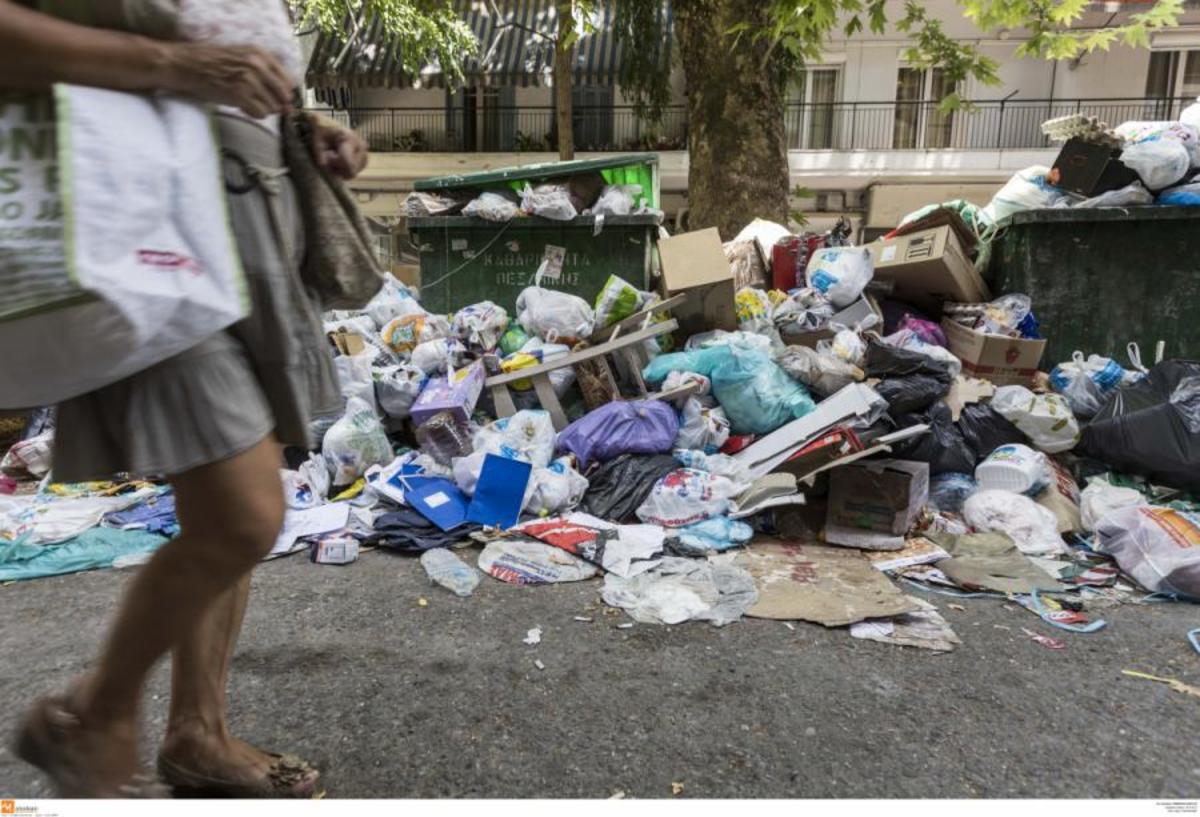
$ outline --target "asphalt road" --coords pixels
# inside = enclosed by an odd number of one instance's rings
[[[1106,611],[1110,627],[1094,635],[1060,634],[1011,604],[967,599],[965,612],[946,608],[944,597],[931,597],[966,643],[948,655],[851,639],[846,631],[747,619],[719,629],[702,623],[617,629],[625,614],[609,614],[599,600],[599,582],[518,589],[487,578],[473,597],[461,600],[429,584],[417,560],[375,551],[346,568],[311,565],[300,555],[261,566],[234,671],[230,705],[237,734],[262,746],[299,753],[323,769],[329,797],[355,797],[672,797],[672,784],[683,784],[679,797],[898,797],[1195,798],[1200,796],[1200,753],[1195,749],[1200,699],[1120,674],[1131,668],[1200,685],[1200,657],[1186,644],[1185,631],[1200,625],[1200,608],[1187,604],[1129,605]],[[0,586],[0,710],[6,732],[34,695],[58,689],[87,665],[129,573],[107,571]],[[0,748],[0,796],[49,797],[43,778]],[[164,722],[166,677],[160,668],[150,688],[146,717],[148,759]],[[1068,640],[1067,649],[1052,652],[1021,633],[1022,626]],[[534,625],[544,630],[539,646],[521,643]]]

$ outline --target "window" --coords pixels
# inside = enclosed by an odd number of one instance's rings
[[[511,87],[469,87],[453,92],[447,92],[446,113],[446,129],[449,143],[464,151],[512,151],[515,138],[516,111],[515,106],[515,89]]]
[[[791,90],[788,121],[789,145],[801,149],[829,149],[834,146],[835,130],[835,116],[840,75],[840,69],[833,67],[814,67],[801,72],[796,78]]]
[[[577,86],[572,89],[572,116],[575,145],[578,150],[604,150],[613,148],[613,88],[609,86]]]
[[[1148,100],[1155,100],[1152,104],[1153,110],[1146,113],[1147,118],[1174,119],[1179,115],[1179,109],[1200,95],[1200,50],[1185,51],[1156,51],[1151,53],[1145,89],[1145,95]],[[1175,100],[1187,100],[1181,103]]]
[[[895,116],[893,130],[893,148],[899,149],[928,148],[942,148],[951,146],[954,119],[954,114],[940,112],[937,107],[939,102],[953,90],[942,69],[936,68],[929,70],[900,66],[897,77]]]

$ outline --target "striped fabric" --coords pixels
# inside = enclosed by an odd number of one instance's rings
[[[488,4],[479,0],[454,0],[458,12],[479,40],[479,52],[464,65],[467,84],[475,86],[549,86],[553,63],[553,42],[530,31],[554,32],[557,24],[554,0],[496,0],[499,17],[493,15]],[[369,25],[360,42],[337,63],[345,47],[335,35],[317,34],[306,77],[311,86],[327,93],[354,87],[445,87],[445,77],[437,65],[427,65],[416,78],[403,72],[398,44],[388,41],[378,20]],[[614,86],[618,81],[621,65],[621,50],[611,30],[615,11],[612,0],[599,0],[592,22],[595,31],[580,38],[574,48],[574,84]],[[663,0],[660,9],[661,29],[668,33],[658,45],[657,63],[669,70],[671,12],[669,0]]]

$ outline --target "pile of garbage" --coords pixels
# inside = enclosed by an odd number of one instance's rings
[[[346,404],[342,414],[315,423],[316,450],[289,452],[282,479],[289,512],[273,556],[302,551],[317,565],[349,565],[368,547],[419,557],[432,582],[469,597],[483,579],[529,585],[596,580],[603,601],[642,623],[733,622],[745,616],[848,626],[853,637],[945,651],[960,641],[931,602],[940,595],[1013,600],[1053,627],[1081,634],[1101,629],[1105,607],[1142,596],[1200,599],[1200,364],[1186,360],[1118,361],[1109,350],[1085,350],[1045,366],[1037,305],[1021,293],[992,294],[975,267],[984,246],[975,227],[998,216],[1016,179],[985,209],[952,204],[918,210],[878,242],[855,246],[845,228],[810,236],[761,220],[723,246],[714,229],[661,238],[658,292],[645,292],[614,274],[592,300],[535,283],[522,291],[512,312],[488,300],[446,314],[429,314],[415,291],[392,277],[362,310],[327,312],[324,326]],[[63,486],[52,481],[52,415],[41,411],[0,463],[3,472],[42,482],[0,481],[0,581],[136,563],[178,530],[169,488],[145,479]],[[548,203],[579,211],[568,187],[529,191],[521,205],[549,218]],[[597,375],[595,349],[671,320],[680,327],[621,348]],[[456,205],[425,194],[410,207],[486,210],[485,195]],[[1141,143],[1183,144],[1166,131],[1124,147],[1124,160]]]

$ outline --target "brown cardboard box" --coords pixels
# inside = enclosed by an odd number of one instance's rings
[[[902,460],[865,460],[833,469],[830,473],[827,524],[895,535],[904,535],[919,515],[928,497],[929,467],[927,463]]]
[[[913,304],[935,317],[941,316],[943,301],[975,303],[989,301],[991,297],[986,285],[967,256],[950,225],[916,232],[892,239],[877,241],[868,245],[872,255],[875,278],[894,282],[893,297]]]
[[[684,336],[717,329],[737,331],[737,323],[734,302],[735,290],[734,277],[727,260],[716,227],[704,230],[672,236],[658,241],[662,278],[662,291],[665,299],[684,292],[690,296],[687,303],[672,310]]]
[[[364,351],[366,347],[365,341],[361,335],[357,333],[341,330],[331,333],[328,336],[338,350],[341,355],[355,356]]]
[[[997,385],[1028,385],[1036,372],[1046,346],[1046,340],[1031,340],[995,335],[987,335],[945,318],[941,324],[948,341],[950,351],[962,361],[964,374],[988,380]]]

